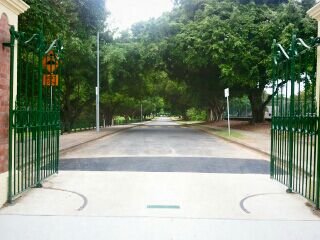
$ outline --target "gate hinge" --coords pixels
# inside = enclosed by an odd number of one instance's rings
[[[1,44],[5,47],[11,47],[11,43],[9,42]]]

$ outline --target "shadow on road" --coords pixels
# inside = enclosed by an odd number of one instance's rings
[[[205,157],[104,157],[100,158],[78,158],[62,159],[60,162],[60,170],[73,171],[126,171],[149,172],[187,172],[210,173],[222,173],[245,174],[269,174],[269,162],[264,160],[254,159],[218,158]]]

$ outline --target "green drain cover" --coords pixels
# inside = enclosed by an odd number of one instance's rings
[[[147,208],[152,209],[180,209],[180,206],[178,205],[147,205]]]

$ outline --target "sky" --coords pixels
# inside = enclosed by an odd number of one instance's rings
[[[106,0],[106,6],[111,15],[110,15],[108,20],[109,26],[113,29],[118,28],[120,31],[128,29],[134,23],[147,20],[151,18],[155,18],[161,16],[162,13],[169,11],[173,8],[173,0]]]

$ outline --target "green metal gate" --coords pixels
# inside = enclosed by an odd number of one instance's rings
[[[273,50],[273,98],[272,105],[273,109],[272,113],[271,150],[271,176],[284,184],[288,187],[288,192],[296,192],[302,195],[314,203],[319,209],[320,187],[319,130],[319,114],[318,110],[319,103],[316,102],[316,73],[318,38],[312,39],[308,44],[294,35],[288,51],[280,44],[274,41]]]
[[[56,40],[47,48],[42,34],[41,33],[30,36],[24,33],[15,31],[13,27],[10,29],[11,37],[10,46],[11,50],[10,99],[9,158],[9,185],[8,202],[12,201],[14,197],[31,187],[40,187],[42,180],[58,171],[59,153],[60,113],[60,95],[59,80],[61,45],[60,40]],[[17,55],[17,77],[15,74],[15,54]],[[18,52],[15,53],[15,43],[18,47]]]

